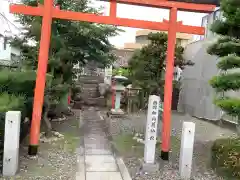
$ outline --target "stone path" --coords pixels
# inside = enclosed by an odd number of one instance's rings
[[[79,171],[77,175],[76,180],[131,180],[130,176],[124,163],[121,158],[116,158],[111,151],[111,147],[106,134],[105,130],[105,126],[104,119],[100,116],[98,111],[94,108],[89,108],[83,112],[83,121],[84,125],[82,127],[83,134],[83,138],[80,149],[81,152],[78,159],[79,165]]]

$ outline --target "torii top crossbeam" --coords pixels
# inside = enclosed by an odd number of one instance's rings
[[[166,9],[176,8],[179,10],[191,12],[200,12],[205,13],[212,12],[216,6],[217,5],[219,5],[219,1],[221,0],[117,0],[117,3],[133,5],[149,7],[161,8]],[[109,0],[99,0],[102,1],[111,1]]]
[[[112,15],[108,16],[99,15],[88,13],[76,12],[61,10],[57,7],[52,7],[52,18],[64,19],[80,21],[84,21],[98,23],[115,25],[129,27],[137,28],[148,29],[163,31],[167,31],[169,27],[169,24],[165,22],[155,22],[151,21],[139,20],[124,18],[120,18]],[[10,12],[15,13],[29,15],[39,16],[43,16],[43,6],[35,7],[26,6],[22,5],[11,5],[10,8]],[[177,32],[203,35],[205,31],[203,27],[199,27],[186,25],[181,25],[183,24],[179,23],[177,25]],[[205,7],[197,4],[193,6],[198,9],[198,12],[211,12],[214,10],[215,6],[211,5],[205,5]],[[189,3],[178,3],[178,6],[183,7],[184,5]],[[121,1],[138,1],[136,0],[118,0]],[[172,3],[170,7],[175,7]],[[148,1],[142,1],[146,3]],[[141,4],[142,6],[146,4]],[[165,3],[160,3],[163,4]]]
[[[205,13],[214,11],[216,5],[210,4],[200,4],[188,3],[164,0],[110,0],[110,15],[106,16],[94,14],[62,10],[57,6],[53,6],[53,0],[44,0],[44,5],[39,5],[38,7],[34,7],[22,5],[10,5],[10,12],[12,13],[37,16],[42,16],[42,25],[40,45],[38,60],[38,66],[35,91],[30,136],[29,155],[36,155],[38,148],[41,118],[44,93],[48,60],[48,56],[50,44],[51,28],[53,18],[89,22],[131,27],[137,28],[150,29],[162,31],[168,31],[168,39],[167,60],[165,80],[164,91],[164,107],[163,118],[162,141],[162,159],[168,159],[169,146],[170,142],[171,122],[171,112],[172,90],[172,84],[174,64],[174,56],[176,37],[177,32],[204,35],[204,28],[200,27],[184,25],[180,22],[177,22],[177,11],[182,10],[196,12],[203,12]],[[121,3],[151,7],[166,8],[170,9],[170,14],[169,21],[158,22],[138,20],[126,18],[117,17],[117,3]],[[187,1],[185,0],[176,0],[179,1]]]

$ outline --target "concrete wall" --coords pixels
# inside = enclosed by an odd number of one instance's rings
[[[218,74],[218,70],[216,66],[217,61],[218,57],[209,55],[206,51],[210,43],[212,43],[212,40],[205,40],[203,41],[199,41],[189,44],[186,48],[184,54],[184,58],[192,61],[195,63],[194,66],[189,66],[184,69],[182,73],[182,85],[179,100],[179,104],[178,109],[191,115],[202,118],[213,120],[219,120],[221,117],[221,113],[220,109],[213,104],[213,100],[215,95],[215,91],[211,87],[209,84],[209,80],[215,75]]]
[[[195,63],[194,66],[189,66],[184,69],[182,73],[182,77],[181,79],[182,83],[181,92],[180,90],[178,109],[179,111],[184,112],[196,117],[203,118],[211,120],[218,120],[222,119],[228,121],[237,122],[236,117],[229,116],[220,109],[213,104],[213,100],[216,95],[215,90],[209,85],[209,81],[212,77],[221,73],[217,68],[216,65],[218,61],[218,57],[209,55],[206,51],[210,44],[214,42],[217,39],[206,39],[189,44],[186,48],[184,54],[184,58],[192,61]],[[234,97],[240,97],[240,91],[229,91],[224,93],[224,95]],[[232,71],[239,71],[239,69],[236,69]]]

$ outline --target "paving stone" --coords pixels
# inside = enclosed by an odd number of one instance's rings
[[[88,155],[112,155],[112,153],[110,149],[92,149],[88,148],[90,149],[85,149],[85,154]]]
[[[85,150],[94,149],[104,150],[105,149],[110,149],[110,146],[104,145],[97,145],[94,143],[90,144],[86,144],[85,146]]]
[[[92,171],[96,172],[101,171],[107,171],[109,172],[114,171],[118,171],[114,157],[111,155],[86,155],[85,157],[86,171]]]
[[[87,172],[86,175],[86,180],[122,180],[122,178],[120,172]]]
[[[84,126],[83,130],[84,130],[85,163],[86,175],[86,179],[84,180],[123,180],[117,164],[115,159],[111,150],[111,148],[107,135],[105,131],[105,121],[100,118],[98,114],[95,110],[96,109],[92,108],[85,111],[84,112]]]

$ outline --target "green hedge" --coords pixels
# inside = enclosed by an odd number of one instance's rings
[[[17,94],[21,94],[27,97],[33,97],[33,94],[35,86],[36,72],[34,71],[29,71],[23,72],[15,71],[4,70],[0,71],[0,84],[4,85],[0,87],[0,93],[2,93],[7,92],[7,93],[16,95]]]
[[[26,111],[25,100],[26,100],[24,96],[20,96],[11,95],[7,93],[3,93],[1,94],[0,95],[0,150],[2,150],[3,146],[4,137],[5,119],[5,113],[8,111],[14,110],[21,111],[23,115],[22,117],[24,117],[24,114],[28,113]]]
[[[212,166],[219,174],[223,176],[228,177],[233,180],[234,179],[240,179],[240,138],[232,139],[234,138],[230,138],[226,139],[219,139],[215,141],[212,147]]]

